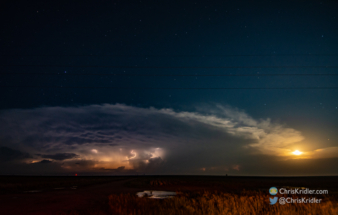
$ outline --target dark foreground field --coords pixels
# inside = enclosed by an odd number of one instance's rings
[[[0,214],[104,214],[189,214],[317,214],[338,214],[338,177],[253,177],[197,176],[150,176],[88,177],[63,177],[1,176],[0,181]],[[281,205],[277,202],[274,206],[269,204],[270,195],[268,191],[270,187],[305,187],[311,189],[329,190],[329,195],[288,195],[293,198],[302,197],[315,197],[323,201],[318,204],[309,204],[301,203]],[[143,190],[154,190],[177,191],[177,196],[171,199],[158,199],[138,198],[135,193]],[[278,194],[278,197],[287,196]]]

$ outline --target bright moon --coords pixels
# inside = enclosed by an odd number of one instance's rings
[[[293,151],[295,152],[291,152],[295,155],[301,155],[303,153],[297,150]]]

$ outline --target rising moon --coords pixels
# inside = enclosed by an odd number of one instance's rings
[[[295,155],[301,155],[303,153],[297,150],[293,151],[295,152],[291,152]]]

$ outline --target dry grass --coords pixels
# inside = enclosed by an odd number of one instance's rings
[[[269,196],[260,192],[245,192],[240,195],[217,192],[214,193],[205,191],[207,192],[195,193],[190,193],[181,194],[174,198],[161,200],[156,199],[140,198],[131,194],[109,195],[109,204],[112,214],[134,215],[138,214],[157,215],[188,215],[192,214],[197,215],[208,215],[225,214],[229,215],[236,214],[259,214],[270,215],[285,214],[289,215],[300,214],[312,215],[325,214],[338,214],[337,204],[329,200],[329,196],[317,197],[318,198],[323,198],[324,202],[317,204],[307,204],[303,203],[282,205],[278,204],[272,205],[269,204]],[[298,196],[293,196],[291,197],[295,198]]]
[[[150,186],[165,186],[172,185],[173,183],[167,180],[163,180],[155,179],[156,180],[152,180],[149,182]]]

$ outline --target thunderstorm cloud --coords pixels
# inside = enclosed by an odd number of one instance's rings
[[[171,109],[142,108],[120,104],[105,104],[74,107],[45,107],[30,109],[16,109],[4,110],[0,112],[0,154],[1,164],[0,169],[9,175],[13,166],[23,173],[32,173],[45,172],[58,174],[77,171],[87,173],[94,172],[103,174],[134,174],[143,173],[166,174],[223,174],[227,173],[236,174],[267,174],[275,167],[281,167],[281,171],[296,170],[289,157],[290,151],[289,147],[306,139],[300,131],[275,122],[270,119],[255,119],[249,116],[245,111],[227,106],[218,105],[211,109],[195,111],[179,111]],[[323,149],[313,153],[313,157],[323,163],[332,161],[318,155],[323,154],[327,151]],[[331,156],[334,162],[336,158]]]

